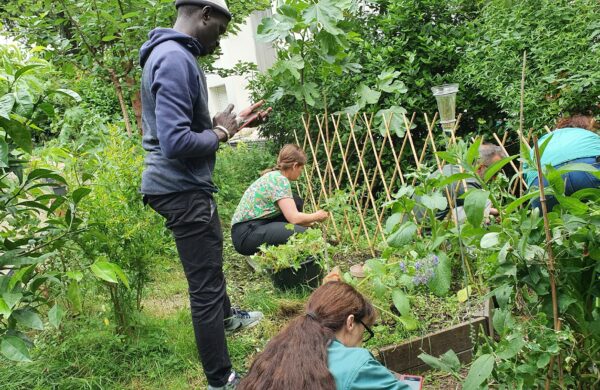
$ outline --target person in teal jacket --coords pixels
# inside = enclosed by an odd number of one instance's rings
[[[541,157],[541,166],[550,165],[557,169],[566,165],[576,163],[589,165],[596,168],[600,168],[600,136],[594,132],[597,126],[593,117],[584,115],[577,115],[559,120],[555,130],[537,140],[540,147],[547,141],[546,146]],[[569,196],[580,190],[588,188],[600,188],[600,179],[589,172],[583,171],[572,171],[562,175],[565,185],[565,195]],[[524,167],[525,179],[529,188],[539,187],[539,179],[536,167]],[[546,201],[549,212],[558,203],[555,197],[549,196]],[[532,200],[531,207],[535,208],[540,206],[539,198]],[[549,184],[544,177],[544,186]],[[530,156],[534,158],[533,149]]]
[[[253,362],[248,373],[236,388],[238,390],[279,390],[300,389],[323,390],[410,390],[409,386],[375,359],[368,350],[360,347],[363,341],[374,336],[371,328],[377,316],[377,312],[369,301],[350,285],[339,281],[331,281],[316,289],[310,297],[306,306],[306,313],[292,320],[288,326],[271,340]]]

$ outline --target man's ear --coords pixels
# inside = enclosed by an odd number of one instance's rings
[[[202,18],[203,20],[207,20],[211,17],[213,12],[213,8],[210,6],[204,6],[202,9]]]

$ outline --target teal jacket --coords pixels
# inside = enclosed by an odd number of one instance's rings
[[[551,135],[552,137],[545,149],[541,158],[541,162],[542,166],[550,165],[555,166],[565,163],[572,160],[583,158],[600,156],[600,136],[591,131],[579,128],[562,128],[545,135],[539,139],[538,144],[541,146]],[[526,181],[529,187],[537,177],[537,170],[533,167],[524,166],[524,171]],[[530,156],[533,158],[533,149]]]
[[[363,348],[353,348],[347,347],[335,339],[328,348],[328,367],[335,380],[337,390],[377,390],[381,389],[390,390],[410,390],[409,386],[398,379],[385,367],[374,358],[369,351]]]

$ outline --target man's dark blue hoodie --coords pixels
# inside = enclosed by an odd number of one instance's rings
[[[197,62],[197,57],[204,54],[204,48],[195,38],[171,29],[155,29],[149,33],[149,40],[144,43],[140,51],[140,63],[143,69],[141,93],[142,100],[143,146],[147,152],[142,180],[141,193],[149,195],[161,195],[179,192],[194,191],[217,192],[212,177],[219,141],[217,136],[212,130],[212,122],[208,108],[208,96],[205,77]]]

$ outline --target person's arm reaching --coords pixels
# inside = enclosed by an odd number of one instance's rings
[[[323,210],[319,210],[314,213],[310,213],[310,214],[299,212],[293,199],[291,198],[278,199],[277,203],[287,221],[290,223],[297,225],[306,226],[311,224],[315,222],[320,222],[328,218],[329,214]]]

